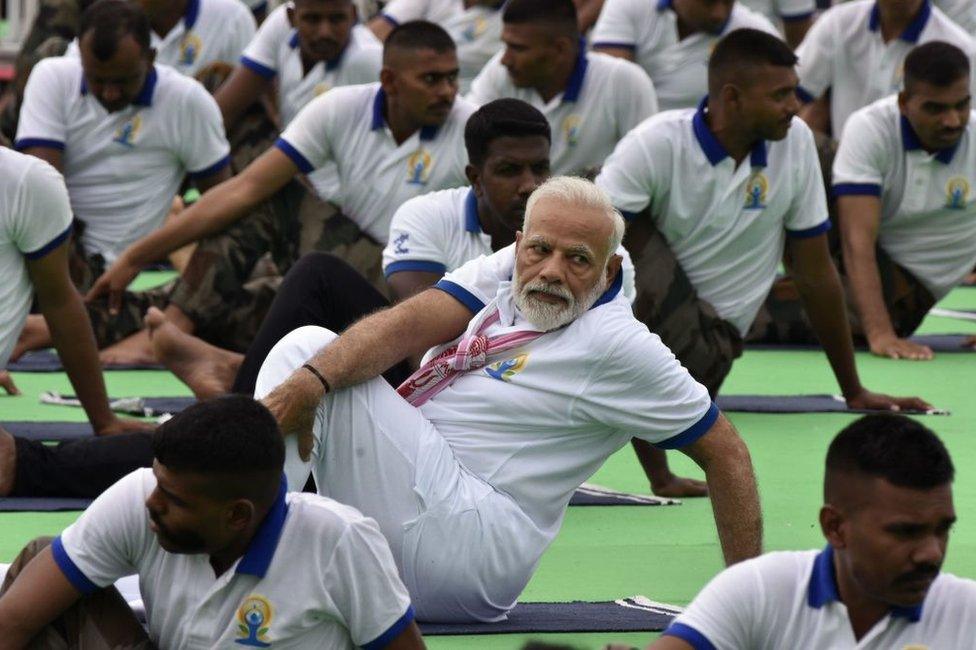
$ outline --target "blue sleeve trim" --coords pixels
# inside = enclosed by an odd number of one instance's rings
[[[625,221],[630,222],[637,218],[639,213],[622,210],[618,210],[621,214],[625,220]]]
[[[662,441],[655,444],[656,447],[663,449],[678,449],[692,444],[708,432],[714,424],[720,414],[718,407],[712,402],[706,412],[694,425],[677,435]]]
[[[785,230],[788,237],[795,238],[809,238],[817,236],[831,230],[831,224],[829,218],[817,225],[811,228],[799,230]]]
[[[406,612],[385,632],[374,640],[361,646],[364,650],[380,650],[388,645],[414,621],[414,612],[412,605],[408,605]]]
[[[277,71],[258,62],[245,56],[240,56],[240,63],[253,72],[266,79],[272,79],[277,75]]]
[[[68,228],[43,246],[33,251],[23,253],[28,260],[37,260],[42,258],[57,248],[69,238],[73,230],[72,224]]]
[[[21,151],[33,147],[43,147],[55,149],[63,152],[65,148],[65,143],[60,141],[40,138],[24,138],[16,141],[15,144],[15,149]]]
[[[797,86],[796,93],[801,102],[806,103],[810,103],[816,100],[816,99],[811,93],[801,86]]]
[[[395,28],[399,26],[400,24],[396,19],[392,17],[385,13],[380,13],[379,16],[390,24]]]
[[[384,268],[384,276],[388,278],[393,274],[399,272],[415,271],[432,273],[436,273],[442,275],[446,272],[446,265],[437,262],[417,260],[405,260],[393,262]]]
[[[99,587],[89,580],[74,563],[70,558],[64,548],[60,535],[53,540],[51,545],[53,556],[56,563],[70,583],[80,592],[85,595],[95,592]]]
[[[715,646],[701,633],[697,630],[687,625],[680,623],[672,623],[661,635],[673,636],[683,640],[690,645],[696,650],[717,650]]]
[[[220,171],[229,165],[231,161],[229,154],[209,167],[199,171],[191,172],[187,174],[189,178],[194,179],[204,178],[212,175]]]
[[[780,19],[784,22],[798,22],[812,17],[816,13],[813,11],[809,11],[798,14],[788,15],[780,15]]]
[[[634,51],[636,50],[636,44],[632,43],[614,42],[608,41],[606,42],[595,42],[592,44],[592,48],[621,48],[628,49]]]
[[[295,147],[279,136],[274,145],[291,159],[302,172],[306,174],[314,171],[314,167]]]
[[[479,312],[486,306],[483,302],[464,288],[453,282],[442,279],[435,284],[435,288],[439,289],[449,294],[460,302],[474,314]]]
[[[873,183],[839,183],[831,186],[834,197],[856,195],[881,197],[881,185]]]

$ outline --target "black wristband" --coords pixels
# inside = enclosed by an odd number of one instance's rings
[[[315,368],[311,364],[306,363],[301,367],[306,369],[319,379],[324,388],[326,393],[331,392],[331,388],[328,382],[324,376]]]

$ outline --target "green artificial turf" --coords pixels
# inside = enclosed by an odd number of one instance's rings
[[[682,505],[670,507],[570,507],[561,532],[543,558],[524,595],[525,601],[607,600],[641,593],[656,600],[684,606],[721,567],[721,557],[708,500],[686,500]],[[729,414],[751,450],[758,477],[765,521],[765,543],[767,550],[818,548],[824,543],[816,523],[824,452],[834,434],[854,417],[841,414]],[[917,394],[953,414],[947,417],[926,417],[922,420],[941,435],[957,462],[955,500],[960,519],[952,534],[946,570],[976,579],[976,517],[972,517],[976,503],[976,473],[965,462],[976,454],[976,404],[972,401],[974,357],[968,354],[942,354],[930,362],[890,361],[859,352],[858,361],[863,383],[874,390],[900,394]],[[738,362],[722,390],[727,393],[778,394],[833,393],[839,392],[821,352],[748,351]],[[531,638],[595,649],[611,641],[639,646],[654,638],[652,634],[561,634],[557,635],[505,635],[428,638],[428,646],[435,649],[515,649]],[[0,419],[81,420],[81,410],[36,404],[40,389],[70,390],[63,374],[19,374],[14,376],[25,395],[18,398],[0,397]],[[26,541],[39,534],[55,534],[74,519],[73,513],[0,515],[0,561],[9,561]],[[161,372],[106,372],[109,390],[114,395],[184,395],[190,393],[174,378]],[[590,481],[625,491],[646,491],[646,482],[628,447],[611,457]],[[976,323],[931,316],[921,330],[930,333],[976,333]],[[950,308],[976,308],[976,289],[957,289],[941,305]],[[670,453],[671,464],[677,472],[700,477],[702,473],[680,453]]]

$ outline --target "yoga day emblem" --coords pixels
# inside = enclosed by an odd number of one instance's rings
[[[245,646],[264,648],[270,647],[272,641],[267,637],[273,616],[273,609],[269,601],[264,597],[253,593],[244,600],[237,612],[238,626],[236,643]]]

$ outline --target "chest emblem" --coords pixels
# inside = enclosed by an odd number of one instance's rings
[[[763,172],[755,172],[750,177],[746,183],[745,192],[744,208],[754,210],[764,209],[766,206],[767,194],[769,185],[768,180]]]
[[[486,31],[488,26],[488,21],[483,17],[478,17],[462,31],[462,37],[467,42],[472,42]]]
[[[400,254],[400,255],[409,253],[409,249],[406,245],[409,238],[409,233],[401,233],[393,240],[394,246],[394,250],[395,254]]]
[[[323,81],[315,85],[313,89],[313,96],[317,97],[329,91],[333,87],[327,82]]]
[[[433,160],[429,152],[424,149],[419,149],[410,156],[407,162],[408,184],[417,185],[426,185],[428,181]]]
[[[271,646],[271,641],[268,635],[273,616],[273,609],[269,601],[265,597],[255,594],[251,594],[242,603],[237,612],[237,636],[235,643],[246,646],[253,647],[266,648]]]
[[[571,147],[576,146],[579,140],[582,120],[580,116],[576,114],[571,114],[564,119],[561,126],[562,133],[567,146]]]
[[[523,370],[527,363],[528,354],[522,354],[513,358],[497,362],[489,365],[485,367],[485,372],[491,377],[502,381],[509,382],[517,374]]]
[[[178,64],[182,66],[192,66],[198,58],[202,49],[202,41],[198,36],[192,33],[188,33],[181,40],[178,60]]]
[[[956,176],[949,179],[946,184],[946,202],[945,207],[952,209],[965,209],[968,203],[970,188],[969,182],[963,176]]]
[[[141,115],[136,114],[117,129],[113,138],[113,142],[117,143],[130,148],[134,146],[135,141],[141,130]]]

